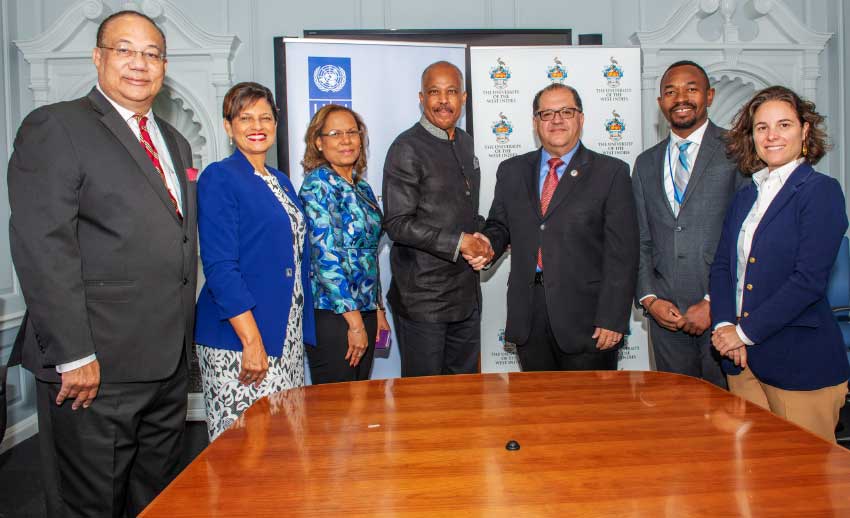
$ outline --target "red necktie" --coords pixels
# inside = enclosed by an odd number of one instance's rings
[[[541,197],[541,215],[545,215],[547,211],[550,202],[557,187],[559,181],[556,170],[565,163],[559,158],[550,158],[548,161],[549,169],[546,177],[544,181]],[[537,268],[542,271],[543,270],[542,255],[542,248],[538,248],[537,261]]]
[[[138,123],[140,132],[140,142],[143,148],[152,162],[156,170],[159,174],[168,194],[177,216],[181,222],[183,218],[179,206],[175,197],[169,188],[166,180],[164,171],[160,162],[158,153],[153,143],[147,128],[148,117],[136,113],[134,116]]]

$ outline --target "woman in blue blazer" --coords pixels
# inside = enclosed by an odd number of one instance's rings
[[[787,88],[776,86],[759,91],[740,111],[728,136],[727,150],[742,172],[753,175],[753,183],[739,191],[729,209],[711,271],[710,292],[714,347],[727,358],[725,366],[731,391],[833,442],[834,431],[846,394],[850,368],[842,337],[826,297],[827,280],[848,224],[844,198],[839,182],[812,169],[826,152],[826,136],[820,125],[823,120],[811,102],[805,101]]]
[[[198,221],[201,257],[206,281],[197,303],[195,340],[198,347],[209,434],[211,441],[237,420],[254,401],[268,394],[304,385],[304,344],[316,344],[309,276],[310,243],[306,237],[307,225],[302,206],[288,177],[264,163],[266,153],[274,142],[278,117],[271,91],[256,83],[239,83],[225,95],[223,110],[225,128],[236,149],[231,157],[207,166],[198,182]]]

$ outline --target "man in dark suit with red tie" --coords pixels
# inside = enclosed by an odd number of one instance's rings
[[[8,170],[11,251],[28,309],[19,341],[24,366],[36,375],[40,442],[49,516],[135,516],[177,473],[185,423],[189,359],[193,330],[197,258],[195,195],[189,143],[170,125],[153,115],[151,108],[167,70],[165,36],[152,20],[138,12],[123,11],[106,18],[99,28],[93,58],[99,81],[86,97],[37,108],[25,118],[19,130]]]
[[[590,151],[579,142],[584,119],[579,93],[567,85],[553,84],[538,92],[533,101],[534,125],[543,148],[504,161],[499,166],[493,203],[483,233],[489,238],[497,258],[511,245],[511,269],[508,289],[505,340],[516,344],[521,367],[525,371],[550,370],[614,370],[617,364],[617,348],[628,329],[638,263],[639,241],[628,165],[620,160]],[[469,257],[475,267],[483,262]]]

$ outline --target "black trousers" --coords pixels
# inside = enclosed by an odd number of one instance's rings
[[[73,400],[67,400],[59,407],[55,403],[61,384],[36,381],[40,445],[49,517],[135,517],[178,473],[184,436],[188,390],[188,369],[184,357],[175,372],[165,380],[134,383],[102,383],[97,396],[88,409],[71,410]]]
[[[476,309],[467,319],[456,322],[436,323],[415,321],[399,316],[394,318],[401,359],[401,377],[427,376],[432,375],[477,373],[480,354],[480,311]]]
[[[726,378],[721,368],[721,356],[711,344],[711,330],[706,330],[701,336],[693,336],[681,331],[672,332],[659,326],[653,319],[649,318],[649,328],[652,347],[657,371],[676,373],[701,378],[727,390],[727,383]]]
[[[345,356],[348,349],[348,325],[344,317],[331,311],[316,309],[315,314],[317,343],[316,347],[305,346],[309,362],[312,384],[319,384],[352,381],[368,380],[370,375],[374,357],[377,328],[377,311],[360,311],[366,330],[368,346],[358,365],[352,368]]]
[[[583,353],[565,353],[559,346],[552,332],[546,305],[544,287],[541,283],[534,287],[533,293],[532,324],[528,340],[523,344],[517,344],[517,353],[522,371],[557,371],[617,370],[618,349],[595,352]]]

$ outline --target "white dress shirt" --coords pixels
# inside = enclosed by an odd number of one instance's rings
[[[708,125],[708,119],[702,125],[686,137],[680,137],[671,131],[669,143],[665,154],[664,173],[663,178],[665,194],[672,210],[676,205],[673,178],[673,173],[675,166],[679,159],[679,150],[678,145],[683,139],[691,142],[686,151],[687,159],[689,166],[688,171],[692,172],[693,168],[700,146]]]
[[[145,114],[148,119],[147,128],[154,146],[156,148],[163,171],[168,189],[175,198],[182,212],[182,195],[169,150],[155,121],[152,110]],[[112,105],[126,122],[136,138],[140,140],[140,131],[138,123],[134,116],[135,112],[127,109],[113,101],[101,88],[98,83],[97,89]],[[92,354],[78,360],[57,365],[55,370],[61,374],[81,367],[96,360],[96,355]]]
[[[145,115],[148,119],[146,128],[151,137],[152,142],[157,151],[164,174],[168,189],[175,198],[182,213],[182,195],[178,178],[175,171],[168,147],[156,123],[152,110],[151,108]],[[97,88],[112,105],[126,122],[141,146],[141,136],[138,121],[134,118],[135,112],[121,106],[108,97],[98,85]]]
[[[692,172],[701,142],[708,126],[708,119],[702,125],[686,137],[680,137],[671,131],[667,148],[665,155],[662,179],[664,189],[668,203],[674,212],[676,203],[673,179],[673,173],[680,154],[678,144],[683,140],[688,140],[691,144],[686,151],[689,168],[688,170]],[[642,305],[644,300],[650,297],[657,297],[653,292],[640,297],[639,301]],[[708,294],[705,294],[705,300],[709,300]]]
[[[744,220],[738,235],[737,244],[737,262],[736,273],[737,277],[736,290],[736,315],[740,317],[742,310],[743,299],[745,288],[745,276],[753,238],[762,219],[778,193],[792,172],[803,162],[804,158],[799,158],[770,172],[765,168],[755,173],[753,179],[757,189],[757,198],[750,211]],[[747,345],[754,345],[754,342],[747,337],[740,325],[736,325],[736,330],[741,341]],[[729,322],[721,322],[716,325],[715,329],[733,324]]]

